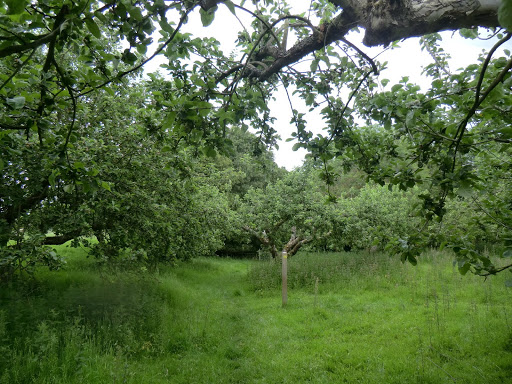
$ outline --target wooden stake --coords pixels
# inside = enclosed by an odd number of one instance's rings
[[[286,251],[283,251],[282,254],[282,307],[285,307],[287,304],[287,259],[288,255]]]

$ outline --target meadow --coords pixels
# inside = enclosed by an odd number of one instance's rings
[[[20,280],[0,289],[0,383],[352,383],[512,383],[512,290],[504,285],[504,274],[487,278],[460,275],[447,254],[432,252],[422,255],[416,268],[380,253],[300,253],[289,260],[289,299],[287,308],[280,307],[280,264],[266,261],[200,258],[173,266],[162,266],[153,274],[139,267],[124,268],[102,265],[85,256],[85,250],[60,246],[57,250],[69,260],[64,270],[55,272],[39,269],[33,279]]]

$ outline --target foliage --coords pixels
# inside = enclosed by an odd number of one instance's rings
[[[214,109],[212,91],[219,68],[212,65],[212,59],[223,59],[214,39],[197,39],[178,31],[196,4],[117,1],[104,2],[40,1],[16,6],[0,3],[3,43],[0,49],[0,67],[6,70],[1,77],[0,168],[2,181],[0,203],[1,248],[11,239],[40,238],[50,230],[57,234],[39,242],[53,244],[94,234],[99,240],[96,254],[107,257],[133,252],[135,258],[148,261],[182,258],[213,252],[221,246],[227,222],[225,194],[191,179],[200,156],[215,157],[218,151],[225,151],[226,121],[247,127],[243,120],[255,120],[251,126],[264,128],[269,117],[260,118],[259,110],[269,111],[257,92],[247,89],[239,95],[244,101],[244,111],[224,107]],[[144,56],[152,40],[155,24],[159,25],[163,42],[157,52],[165,51],[170,61],[166,69],[177,75],[169,82],[156,75],[150,75],[150,80],[137,85],[135,75],[147,60]],[[178,26],[174,29],[166,16],[178,13]],[[273,142],[272,133],[261,130],[265,142]],[[185,63],[192,54],[198,55],[205,60]],[[231,104],[236,105],[239,96],[231,95]],[[119,45],[124,38],[129,48]],[[23,247],[19,240],[16,247]]]
[[[390,191],[387,187],[377,185],[367,184],[355,196],[340,199],[336,206],[336,225],[335,234],[329,243],[328,247],[335,250],[352,249],[370,249],[374,248],[383,249],[390,239],[398,237],[404,237],[415,229],[418,219],[412,215],[412,208],[415,202],[415,194],[394,190]]]
[[[286,251],[291,257],[304,245],[329,236],[332,228],[332,207],[327,204],[325,196],[316,189],[311,173],[306,167],[291,172],[282,179],[272,184],[268,184],[265,189],[257,189],[253,188],[248,191],[239,210],[241,224],[244,229],[258,239],[264,248],[270,252],[274,259],[282,252]]]
[[[498,17],[501,25],[509,31],[509,32],[512,31],[512,2],[509,0],[503,0],[500,5],[498,12]]]
[[[222,246],[227,219],[227,198],[212,185],[203,187],[193,176],[197,157],[172,137],[163,139],[160,129],[161,117],[147,98],[149,90],[160,86],[158,80],[126,88],[117,88],[115,97],[104,92],[91,96],[83,103],[75,122],[76,137],[72,141],[64,159],[56,169],[45,170],[46,163],[33,161],[26,165],[22,160],[4,169],[4,178],[13,181],[5,187],[19,188],[19,175],[49,174],[45,194],[46,198],[31,208],[30,215],[22,216],[16,221],[16,226],[24,231],[15,247],[22,248],[26,238],[34,238],[54,244],[82,236],[95,235],[100,242],[92,245],[96,256],[107,259],[122,256],[145,263],[210,254]],[[51,230],[56,236],[46,239],[40,237]],[[117,97],[123,97],[128,103],[116,103]],[[26,147],[24,141],[20,140],[19,147]],[[38,181],[27,177],[28,183]],[[28,193],[29,185],[23,191]],[[14,193],[6,196],[14,198]]]
[[[227,140],[232,141],[233,149],[228,154],[229,159],[231,160],[233,169],[240,172],[240,178],[233,178],[231,192],[242,198],[250,188],[264,188],[270,183],[275,182],[285,176],[286,172],[285,168],[279,168],[275,162],[272,152],[263,144],[261,138],[243,129],[232,127],[227,133]]]
[[[16,276],[24,276],[27,274],[32,274],[37,267],[41,266],[45,266],[52,270],[58,270],[65,264],[65,260],[56,253],[55,250],[47,246],[41,246],[42,238],[35,237],[27,241],[19,241],[20,246],[0,248],[0,281],[7,281],[11,280]]]
[[[102,254],[119,254],[130,249],[142,259],[171,259],[210,252],[219,247],[232,226],[231,213],[223,214],[226,206],[237,209],[237,198],[246,195],[265,204],[248,187],[265,188],[281,177],[266,154],[260,157],[267,170],[259,174],[252,156],[236,155],[231,165],[217,167],[227,180],[214,181],[212,189],[195,176],[206,168],[200,157],[212,159],[230,150],[229,130],[236,126],[243,132],[250,126],[259,138],[256,150],[277,144],[277,133],[268,103],[282,84],[288,93],[293,116],[295,148],[304,147],[323,165],[323,180],[329,187],[335,184],[336,170],[329,162],[342,157],[344,166],[366,172],[377,184],[392,184],[403,190],[419,186],[421,202],[417,214],[425,221],[407,236],[397,238],[391,248],[412,262],[431,242],[429,229],[444,217],[449,199],[470,197],[492,223],[485,227],[503,246],[503,256],[510,255],[510,197],[497,179],[487,179],[485,169],[494,162],[481,153],[503,156],[499,172],[507,172],[510,147],[510,72],[512,61],[509,51],[501,49],[511,36],[498,28],[497,9],[482,9],[482,23],[496,27],[489,40],[494,44],[477,62],[457,71],[451,71],[437,33],[422,36],[421,45],[434,59],[424,70],[433,80],[430,89],[423,91],[406,77],[394,86],[376,76],[387,64],[377,62],[346,38],[356,26],[365,27],[366,44],[391,43],[393,39],[417,35],[412,7],[405,14],[395,1],[362,9],[360,2],[341,2],[323,0],[311,2],[306,12],[296,15],[287,2],[177,1],[119,0],[95,1],[0,1],[0,178],[0,247],[6,248],[10,239],[38,238],[51,229],[58,235],[41,241],[46,244],[97,234]],[[225,6],[239,21],[241,12],[250,15],[250,23],[238,33],[235,50],[227,56],[213,37],[198,38],[181,29],[197,11],[204,26],[212,25],[219,6]],[[458,252],[460,270],[492,275],[500,271],[487,256],[447,235],[445,242]],[[475,26],[463,4],[453,18],[425,23],[420,33]],[[150,73],[148,82],[134,86],[143,67],[159,53],[167,59],[161,67],[169,79]],[[306,122],[307,108],[320,111],[327,130],[316,137]],[[379,9],[383,11],[382,32],[367,24]],[[500,22],[507,28],[509,2],[504,2],[499,10]],[[490,33],[473,29],[460,32],[472,39]],[[306,109],[295,108],[292,95],[304,99]],[[208,209],[214,222],[202,219],[200,209]],[[301,68],[302,59],[310,60],[309,68]],[[299,43],[288,47],[288,35]]]
[[[502,246],[507,247],[510,228],[506,193],[501,186],[500,177],[493,177],[509,167],[508,154],[510,147],[509,127],[510,123],[509,103],[510,93],[508,88],[510,60],[510,52],[504,51],[505,57],[492,57],[496,50],[510,38],[502,36],[491,51],[480,56],[480,65],[473,64],[454,72],[448,68],[448,55],[439,45],[440,35],[422,37],[423,48],[433,56],[433,63],[425,66],[425,74],[432,78],[431,88],[424,92],[406,77],[390,89],[379,91],[375,82],[357,95],[354,109],[368,123],[365,129],[348,129],[340,134],[332,136],[332,145],[325,151],[331,157],[338,154],[349,165],[353,164],[368,173],[370,179],[382,185],[396,185],[403,191],[419,185],[421,203],[415,213],[424,220],[405,237],[396,238],[389,248],[401,255],[403,260],[414,262],[421,251],[432,244],[432,233],[425,229],[444,219],[449,199],[476,199],[475,207],[480,211],[480,216],[487,215],[486,221],[495,221],[486,229],[494,232],[494,243],[498,237]],[[495,273],[499,271],[488,257],[476,250],[474,242],[462,245],[460,237],[447,226],[443,233],[435,234],[457,251],[465,248],[465,252],[458,252],[461,272],[469,270],[481,274]],[[330,130],[341,129],[337,121]],[[492,172],[487,173],[488,168],[493,168]],[[314,142],[321,143],[322,137]],[[462,230],[468,232],[471,226]],[[461,215],[459,210],[454,216]]]

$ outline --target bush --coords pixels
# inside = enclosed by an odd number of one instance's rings
[[[395,190],[390,190],[386,187],[376,185],[366,184],[355,197],[340,199],[336,212],[336,225],[335,232],[328,246],[331,250],[370,249],[374,247],[383,248],[391,238],[404,236],[412,230],[417,223],[417,219],[411,215],[411,210],[414,203],[414,195],[411,191],[407,193]]]

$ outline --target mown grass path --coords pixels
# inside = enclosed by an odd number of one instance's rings
[[[155,275],[140,271],[114,272],[96,268],[92,263],[71,262],[68,270],[57,273],[39,273],[38,282],[2,292],[0,316],[0,382],[17,383],[377,383],[512,383],[512,291],[503,285],[504,277],[485,280],[472,276],[461,277],[451,266],[449,258],[441,255],[425,257],[417,268],[402,264],[383,255],[353,254],[303,254],[291,259],[289,305],[281,309],[278,264],[224,259],[199,259],[171,268],[163,268]]]

